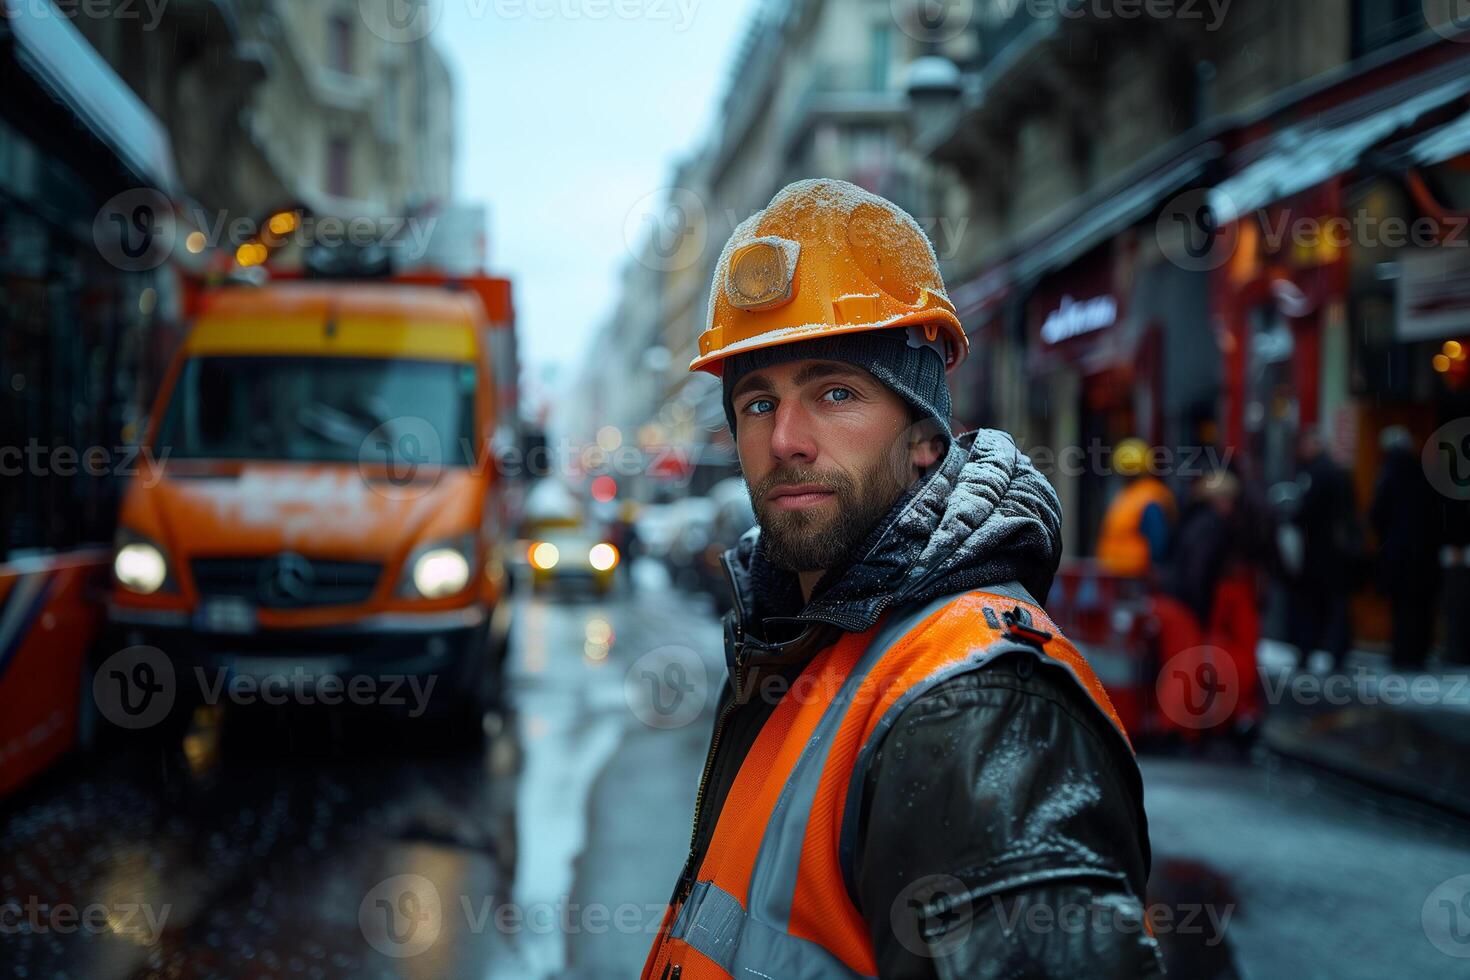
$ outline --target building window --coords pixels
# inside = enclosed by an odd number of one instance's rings
[[[326,166],[326,190],[331,195],[342,198],[351,197],[350,170],[350,143],[348,138],[341,136],[333,136],[328,139]]]
[[[351,17],[339,14],[330,16],[328,27],[329,49],[329,66],[342,73],[350,75],[353,71],[353,50],[354,34]]]
[[[873,26],[871,32],[871,56],[869,72],[869,86],[874,91],[885,91],[889,86],[889,76],[891,52],[891,33],[887,21]]]

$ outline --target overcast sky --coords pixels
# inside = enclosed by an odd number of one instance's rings
[[[689,153],[706,133],[737,46],[758,0],[442,0],[444,9],[433,36],[455,72],[458,131],[457,194],[461,200],[487,202],[491,209],[490,249],[492,269],[513,277],[527,379],[541,379],[548,364],[574,365],[583,343],[614,303],[618,270],[629,254],[624,228],[629,213],[650,193],[668,184],[674,163]]]

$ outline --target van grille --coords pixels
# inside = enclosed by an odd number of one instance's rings
[[[295,608],[363,603],[370,597],[382,573],[382,563],[311,559],[290,552],[267,556],[198,558],[190,566],[197,589],[202,597],[237,596],[267,608]]]

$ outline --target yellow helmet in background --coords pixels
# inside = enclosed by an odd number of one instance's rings
[[[925,339],[941,345],[947,370],[953,370],[968,353],[968,341],[945,289],[931,242],[911,216],[885,199],[839,179],[805,180],[787,186],[762,210],[739,225],[721,253],[712,284],[707,327],[699,339],[699,351],[689,367],[719,376],[723,359],[737,353],[833,335],[908,326],[921,328]]]
[[[1113,458],[1114,469],[1121,475],[1129,477],[1141,475],[1147,470],[1150,453],[1150,447],[1142,439],[1131,437],[1119,442],[1114,449]]]

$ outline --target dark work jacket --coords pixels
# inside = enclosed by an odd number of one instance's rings
[[[1157,945],[1139,926],[1150,862],[1138,767],[1100,710],[1056,663],[1017,653],[946,680],[903,710],[867,769],[853,880],[859,907],[869,924],[881,977],[917,978],[1152,977],[1163,973]],[[1060,559],[1060,507],[1053,489],[1003,432],[981,430],[958,436],[932,472],[916,483],[872,529],[843,566],[827,571],[805,604],[795,576],[766,562],[755,528],[724,556],[735,606],[725,619],[727,665],[743,692],[756,692],[771,674],[794,679],[811,657],[846,632],[866,631],[888,608],[1012,580],[1044,600]],[[673,898],[683,899],[704,857],[725,795],[775,702],[758,696],[738,700],[727,677],[696,812],[692,851]],[[970,900],[942,924],[920,919],[899,894],[918,877],[947,873],[964,884]],[[927,954],[897,939],[900,926],[906,936],[927,935]]]

